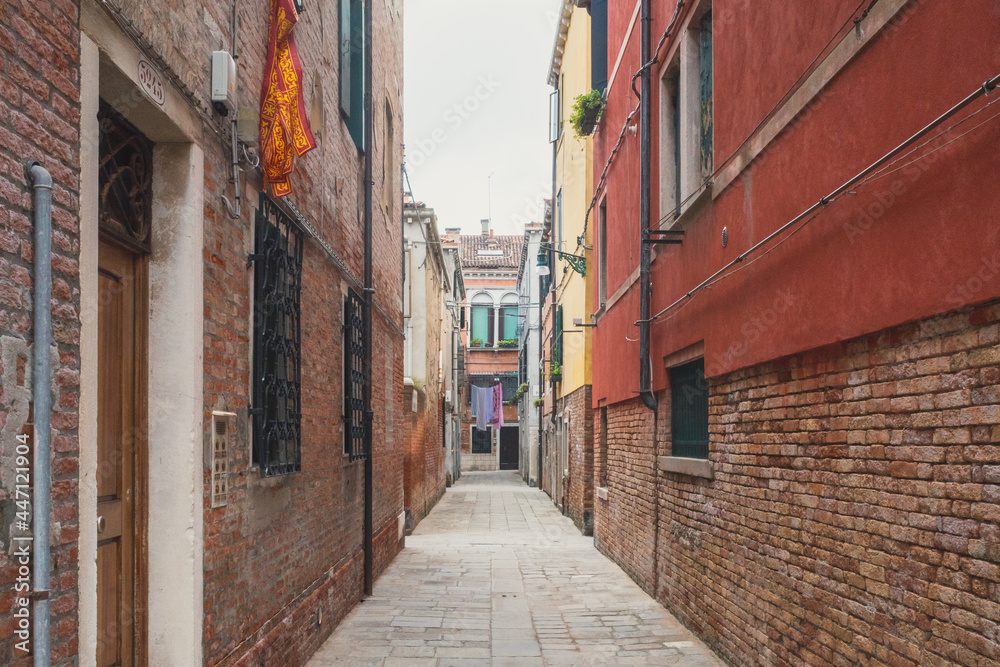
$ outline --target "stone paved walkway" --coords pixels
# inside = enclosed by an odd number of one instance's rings
[[[465,473],[406,541],[406,547],[376,584],[374,595],[358,605],[308,663],[308,667],[347,666],[450,666],[483,665],[529,667],[540,665],[679,665],[685,667],[722,667],[714,654],[595,548],[540,490],[529,488],[513,472]]]

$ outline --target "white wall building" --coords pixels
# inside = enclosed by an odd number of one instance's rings
[[[519,346],[521,382],[528,384],[528,391],[522,396],[519,407],[520,421],[520,473],[528,484],[538,486],[539,462],[539,423],[541,408],[533,406],[535,399],[541,397],[540,360],[540,278],[537,272],[537,258],[542,235],[542,224],[534,223],[526,227],[517,284],[522,325]]]

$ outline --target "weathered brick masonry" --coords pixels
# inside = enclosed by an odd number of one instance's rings
[[[594,476],[594,440],[591,385],[584,385],[569,395],[557,401],[557,412],[561,417],[569,420],[569,454],[568,467],[569,473],[564,492],[566,497],[565,512],[585,534],[592,534],[593,528]]]
[[[654,476],[654,449],[669,454],[669,399],[663,395],[656,418],[636,401],[608,406],[609,499],[597,501],[597,545],[734,665],[994,665],[1000,661],[1000,324],[1000,303],[993,302],[738,371],[710,381],[710,426],[714,481],[667,473]]]
[[[14,649],[16,620],[12,614],[18,570],[16,559],[12,558],[11,529],[15,514],[15,437],[22,432],[29,416],[33,331],[33,210],[31,190],[24,176],[24,160],[38,159],[53,176],[52,298],[53,336],[58,358],[53,357],[52,492],[51,658],[54,665],[69,664],[76,652],[77,624],[78,515],[77,511],[78,465],[80,293],[78,267],[79,239],[79,12],[75,2],[60,0],[39,7],[25,2],[4,2],[0,8],[0,379],[0,469],[0,611],[0,664],[30,664],[30,659]]]
[[[412,529],[427,515],[444,493],[446,488],[443,439],[444,435],[440,401],[435,399],[438,394],[428,387],[421,389],[407,387],[403,397],[404,409],[409,415],[409,431],[406,438],[407,445],[404,484],[405,507],[407,511],[407,528]],[[417,407],[416,413],[412,411],[412,395],[416,393]]]
[[[355,147],[338,112],[337,7],[335,2],[311,3],[295,30],[304,70],[306,105],[313,113],[315,95],[323,93],[325,113],[311,115],[320,146],[297,164],[290,198],[324,242],[341,256],[341,267],[309,234],[305,245],[302,293],[302,472],[262,481],[250,462],[249,405],[253,278],[246,259],[252,250],[254,202],[260,174],[244,165],[243,217],[230,219],[219,197],[233,196],[226,121],[209,111],[207,53],[229,46],[229,3],[122,3],[123,16],[141,37],[136,48],[163,68],[164,83],[180,93],[199,123],[190,139],[204,151],[204,451],[204,664],[301,664],[362,595],[363,464],[343,458],[342,325],[344,295],[363,275],[363,155]],[[0,9],[0,353],[0,457],[7,472],[12,440],[27,418],[32,306],[32,206],[22,167],[25,158],[38,158],[53,175],[53,317],[59,364],[54,366],[52,664],[77,664],[78,640],[78,615],[78,439],[80,300],[79,294],[80,82],[81,2],[57,0],[37,7],[25,2],[5,2]],[[401,247],[398,165],[402,163],[402,2],[374,4],[374,145],[370,149],[375,181],[373,355],[375,575],[381,573],[401,547],[397,519],[402,506],[402,341],[399,274]],[[239,3],[239,102],[244,107],[257,107],[267,36],[267,2]],[[13,662],[13,585],[17,570],[8,556],[12,499],[6,472],[0,483],[0,664]],[[234,411],[237,429],[229,460],[230,486],[227,506],[213,509],[210,502],[211,411]],[[392,160],[384,157],[390,113],[393,124]],[[87,3],[87,11],[107,17],[98,3]]]

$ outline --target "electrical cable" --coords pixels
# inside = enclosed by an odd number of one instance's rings
[[[859,26],[879,0],[862,0],[846,22],[834,34],[799,77],[757,125],[755,129],[748,134],[746,139],[740,146],[721,162],[706,181],[708,183],[737,155],[746,143],[766,124],[794,90],[811,74],[819,60],[852,23]],[[583,233],[578,238],[578,247],[582,244],[581,239],[585,238],[590,216],[605,182],[607,173],[630,121],[634,114],[638,110],[638,106],[626,119],[618,143],[609,155],[600,179],[595,189],[593,198],[585,214]],[[635,81],[646,67],[650,67],[658,61],[661,49],[669,35],[680,6],[684,4],[684,0],[680,0],[671,23],[660,40],[654,53],[654,58],[634,74],[631,81],[632,90],[638,95],[634,87]],[[858,13],[867,1],[871,3],[857,19]],[[659,220],[660,225],[667,216]]]
[[[817,217],[819,213],[843,194],[851,194],[851,188],[863,182],[893,159],[929,134],[940,125],[952,117],[981,96],[988,94],[1000,85],[1000,74],[985,82],[972,93],[927,125],[817,202],[770,234],[708,277],[681,297],[651,317],[648,321],[653,322],[678,305],[690,299],[698,292],[733,274],[729,269],[743,262],[750,254],[755,252],[796,225],[802,223],[789,237],[798,231]],[[966,121],[962,120],[945,130],[936,134],[934,138],[941,136]],[[996,114],[985,122],[1000,114]]]

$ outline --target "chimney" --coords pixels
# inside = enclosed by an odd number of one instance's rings
[[[482,236],[491,236],[490,223],[490,219],[481,219],[482,229]]]

